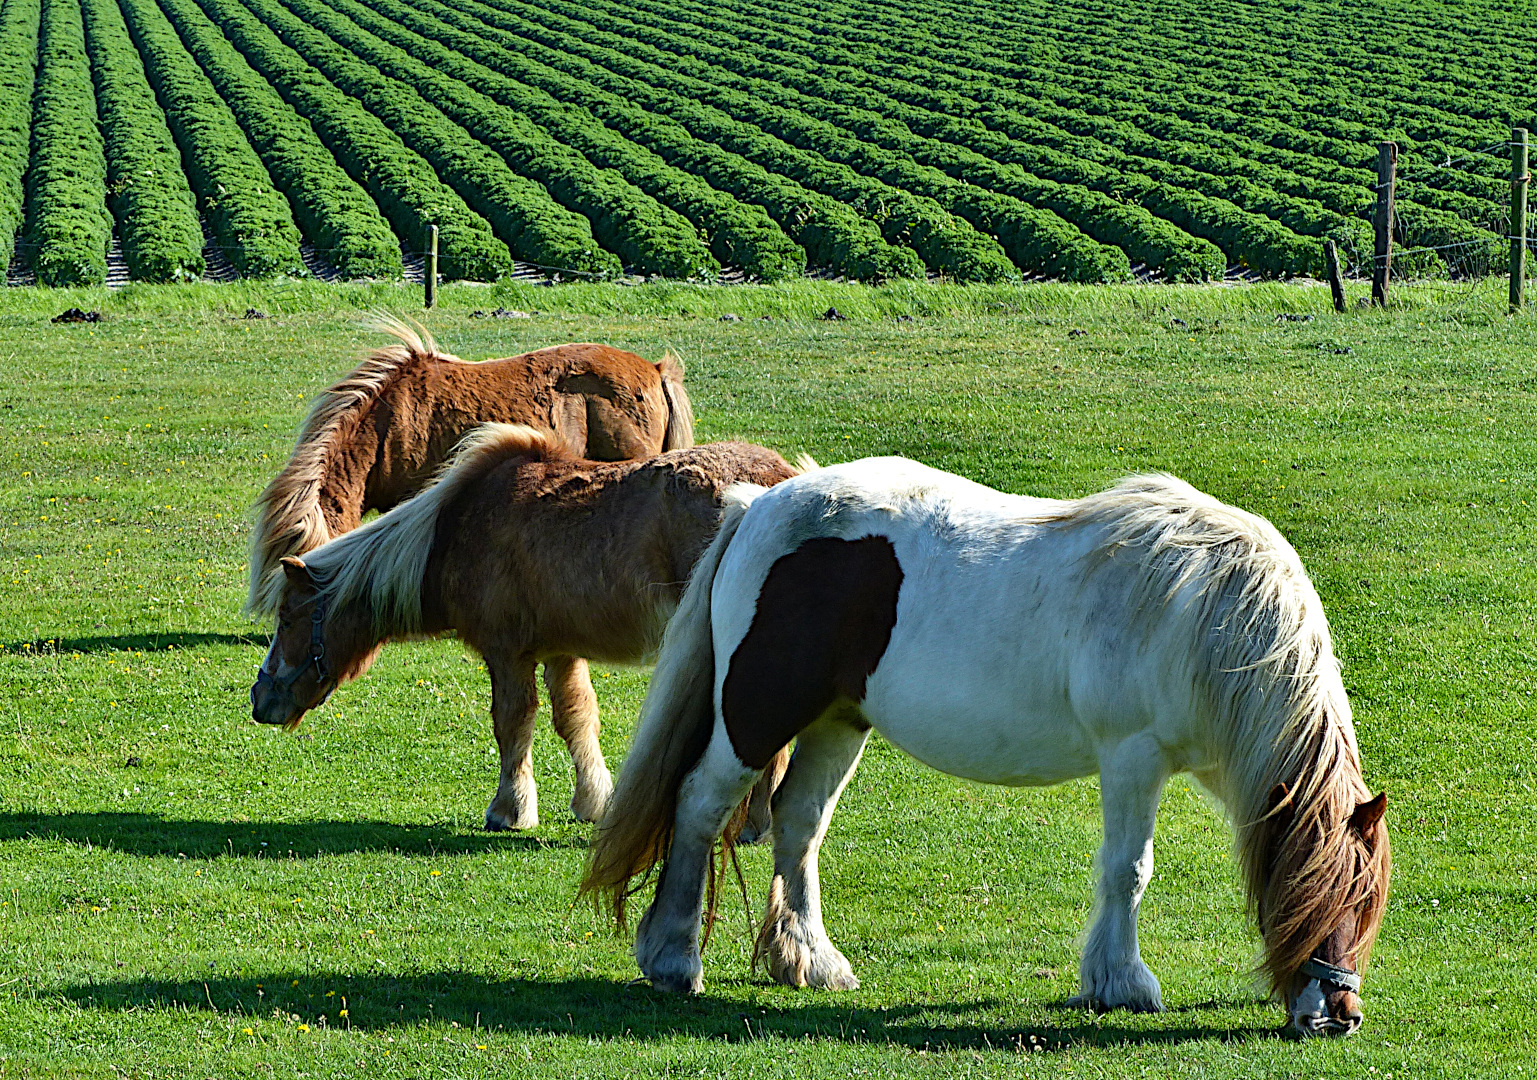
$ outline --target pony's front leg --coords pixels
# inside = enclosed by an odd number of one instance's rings
[[[711,851],[731,815],[759,775],[740,760],[719,723],[701,761],[680,786],[672,841],[653,901],[636,930],[635,957],[643,974],[656,989],[678,992],[697,992],[703,987],[699,942],[702,907]]]
[[[1080,990],[1070,1003],[1100,1010],[1126,1008],[1140,1013],[1163,1010],[1159,981],[1140,958],[1137,930],[1138,907],[1153,870],[1153,843],[1154,823],[1161,790],[1170,772],[1160,748],[1149,735],[1127,739],[1100,757],[1101,790],[1104,836],[1099,859],[1098,912],[1080,961]]]
[[[755,962],[761,956],[771,977],[783,984],[831,989],[855,989],[859,984],[847,960],[828,938],[821,915],[818,854],[838,798],[856,768],[868,735],[869,727],[829,713],[800,734],[794,757],[774,799],[773,816],[775,870],[763,923],[754,951]]]
[[[551,701],[553,726],[568,747],[575,772],[575,789],[571,804],[572,813],[580,821],[596,821],[602,816],[613,790],[613,783],[599,743],[600,722],[597,700],[592,686],[588,663],[584,658],[557,656],[544,660],[544,679]]]
[[[488,655],[486,659],[491,677],[493,726],[500,757],[500,775],[498,789],[485,814],[485,828],[492,831],[532,829],[538,825],[537,791],[532,772],[531,751],[538,701],[534,659],[530,656],[497,657]]]

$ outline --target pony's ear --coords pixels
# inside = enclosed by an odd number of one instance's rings
[[[1268,797],[1267,816],[1284,828],[1290,825],[1295,813],[1295,808],[1291,800],[1291,794],[1287,785],[1282,782],[1276,784],[1271,790]]]
[[[291,556],[281,558],[281,563],[286,577],[291,585],[309,585],[314,583],[307,566],[301,559]]]
[[[1360,835],[1364,837],[1380,822],[1385,812],[1387,800],[1385,791],[1380,793],[1374,798],[1357,806],[1353,812],[1350,821],[1351,827]]]

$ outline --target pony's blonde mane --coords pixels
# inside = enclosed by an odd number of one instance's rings
[[[1070,527],[1097,523],[1107,536],[1091,557],[1103,567],[1129,557],[1139,562],[1131,613],[1149,633],[1188,643],[1192,679],[1209,693],[1210,737],[1221,764],[1212,777],[1235,822],[1238,860],[1266,949],[1259,967],[1278,992],[1327,935],[1351,913],[1360,914],[1354,958],[1358,966],[1366,961],[1385,906],[1391,860],[1386,830],[1379,825],[1364,839],[1352,833],[1351,814],[1369,795],[1361,774],[1355,732],[1322,604],[1294,549],[1267,520],[1231,507],[1166,474],[1130,476],[1108,491],[1069,504],[1059,518]],[[1279,807],[1269,802],[1280,784],[1288,795]]]
[[[544,460],[565,452],[557,437],[526,426],[491,423],[478,426],[463,438],[432,484],[412,498],[370,522],[310,552],[303,560],[325,603],[332,612],[355,600],[370,606],[375,630],[383,636],[410,636],[421,632],[421,585],[431,551],[440,512],[468,487],[497,465],[513,457],[526,456]]]
[[[245,612],[264,618],[274,617],[283,592],[282,557],[303,554],[332,539],[319,498],[334,454],[355,428],[357,421],[408,365],[424,361],[461,362],[458,357],[440,352],[432,336],[418,324],[380,313],[370,323],[368,327],[396,338],[398,343],[373,351],[361,365],[316,398],[302,426],[293,455],[257,499],[249,550],[249,583]]]

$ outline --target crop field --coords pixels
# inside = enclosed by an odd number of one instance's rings
[[[1376,141],[1400,142],[1399,235],[1406,274],[1476,276],[1492,268],[1508,231],[1510,127],[1537,123],[1530,69],[1537,33],[1529,8],[1497,2],[1217,0],[1174,9],[1150,0],[908,4],[885,0],[5,0],[0,7],[0,261],[46,285],[101,284],[115,258],[135,281],[197,280],[214,268],[245,276],[399,277],[438,225],[445,276],[493,282],[522,269],[590,280],[629,276],[773,282],[813,274],[865,281],[933,276],[969,284],[1047,277],[1077,283],[1319,274],[1323,239],[1334,238],[1355,268],[1369,258]]]
[[[1156,1016],[1069,1010],[1100,829],[1095,781],[1021,791],[965,784],[918,767],[877,738],[843,800],[821,857],[827,925],[863,982],[853,993],[793,991],[749,970],[749,924],[734,886],[705,957],[706,993],[682,1000],[637,985],[628,942],[574,896],[589,830],[564,818],[571,780],[564,748],[543,722],[534,756],[546,819],[528,834],[484,833],[479,824],[496,779],[485,669],[452,640],[396,646],[291,734],[251,723],[247,698],[266,632],[241,617],[248,506],[286,454],[309,397],[378,340],[360,326],[368,308],[403,308],[417,293],[402,284],[249,283],[0,292],[0,411],[7,435],[0,492],[0,1077],[482,1077],[878,1076],[1529,1077],[1536,1059],[1533,767],[1537,754],[1533,408],[1537,322],[1489,314],[1498,300],[1406,286],[1394,310],[1332,313],[1326,290],[1264,283],[1243,289],[815,283],[724,290],[679,284],[447,287],[429,323],[446,347],[475,360],[574,339],[684,356],[703,440],[734,436],[830,461],[897,452],[1010,491],[1066,497],[1098,490],[1130,470],[1165,469],[1274,521],[1299,549],[1328,611],[1355,711],[1368,784],[1386,790],[1397,871],[1382,936],[1365,983],[1366,1026],[1350,1040],[1289,1042],[1249,972],[1255,953],[1224,819],[1190,781],[1176,777],[1163,796],[1141,945],[1171,1008]],[[610,764],[622,762],[647,676],[642,670],[594,669]],[[767,887],[768,852],[750,847],[742,860],[755,917]],[[49,326],[68,303],[104,312],[97,325]],[[500,305],[529,318],[475,317]]]

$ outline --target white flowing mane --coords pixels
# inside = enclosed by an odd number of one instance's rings
[[[477,427],[462,440],[430,486],[380,517],[306,554],[303,559],[331,612],[356,599],[371,605],[376,628],[392,635],[410,635],[421,631],[421,585],[433,544],[439,514],[459,493],[504,459],[521,454],[545,456],[561,449],[556,437],[526,426],[490,423]]]
[[[1239,863],[1268,948],[1264,966],[1273,976],[1293,972],[1316,943],[1296,936],[1307,928],[1335,925],[1377,877],[1351,857],[1344,833],[1353,808],[1370,795],[1361,776],[1355,732],[1322,604],[1294,549],[1269,521],[1225,504],[1168,474],[1130,476],[1113,488],[1069,504],[1059,519],[1069,527],[1099,525],[1106,537],[1091,557],[1101,566],[1130,556],[1142,569],[1132,606],[1148,633],[1186,644],[1195,684],[1210,689],[1211,742],[1221,759],[1216,791],[1235,820]],[[1290,810],[1283,824],[1268,802],[1278,784],[1286,785]],[[1369,937],[1359,948],[1363,958],[1371,943]]]

